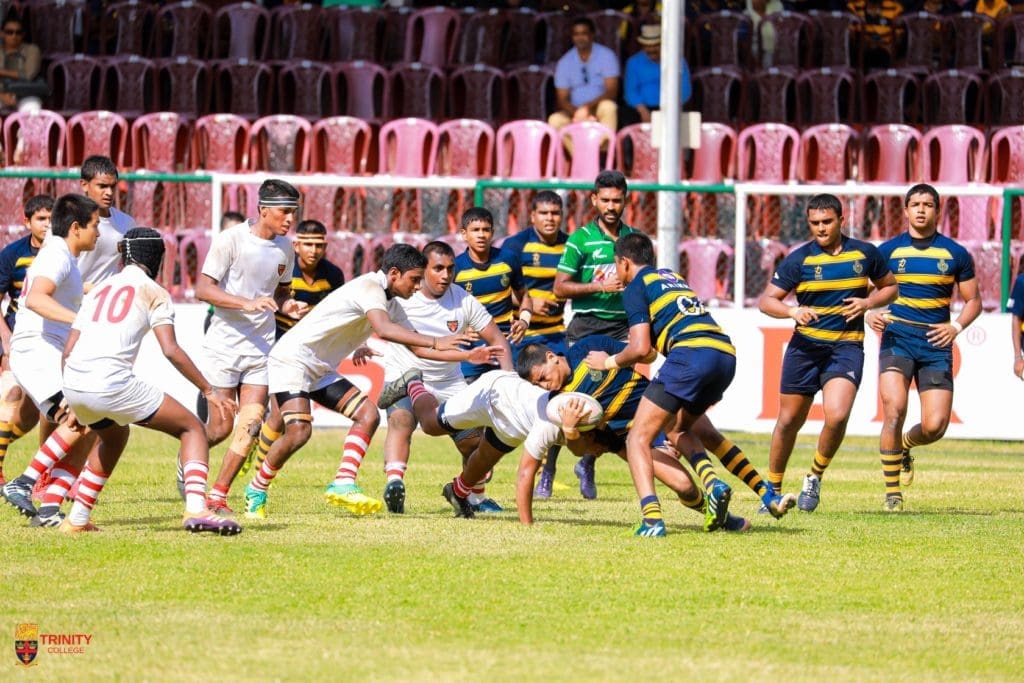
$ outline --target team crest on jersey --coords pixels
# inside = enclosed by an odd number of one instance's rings
[[[902,274],[906,272],[906,259],[902,258],[898,262],[897,272]]]
[[[467,282],[464,286],[467,293],[472,294],[473,288],[472,284],[471,282]]]
[[[455,333],[458,328],[458,320],[449,320],[445,322],[450,332]]]
[[[949,269],[949,265],[945,259],[939,259],[937,266],[939,272],[945,274]]]
[[[20,624],[16,626],[15,635],[15,648],[18,664],[25,667],[33,666],[38,653],[39,631],[37,624]]]
[[[819,281],[823,279],[823,267],[819,265],[814,268],[814,279]]]
[[[861,275],[864,270],[862,263],[859,260],[854,262],[853,267],[853,272],[857,275]]]
[[[591,369],[589,372],[589,379],[593,382],[601,382],[603,378],[604,370],[599,370]]]
[[[540,253],[535,252],[533,255],[533,265],[535,266],[539,266],[541,257]]]
[[[510,279],[508,275],[504,273],[501,277],[500,282],[502,288],[507,287],[510,283]]]
[[[286,266],[283,264],[279,264],[278,267],[278,275],[280,276],[284,274]]]

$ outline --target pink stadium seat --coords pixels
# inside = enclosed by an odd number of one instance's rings
[[[245,59],[212,62],[214,73],[214,92],[216,97],[215,106],[220,110],[253,120],[268,114],[271,107],[272,83],[272,71],[266,64]]]
[[[177,268],[178,246],[178,241],[175,235],[164,231],[161,235],[165,246],[165,254],[161,265],[160,272],[157,276],[157,281],[170,293],[173,298],[177,299],[181,298],[181,288],[179,283],[175,281],[175,277]]]
[[[744,13],[723,10],[698,16],[693,23],[694,34],[698,37],[696,43],[704,49],[698,51],[699,63],[703,66],[747,66],[750,62],[750,41],[753,33],[751,21]]]
[[[984,89],[983,81],[978,74],[954,69],[933,73],[924,80],[922,88],[923,112],[923,122],[927,125],[942,125],[970,123],[980,123]]]
[[[535,57],[538,17],[533,9],[522,7],[514,9],[505,9],[504,15],[508,24],[507,39],[505,43],[502,63],[508,71],[517,66],[533,63]]]
[[[248,163],[249,139],[249,123],[243,118],[230,114],[212,114],[196,120],[192,137],[192,149],[190,155],[190,168],[230,172],[237,172],[245,169]],[[212,229],[211,219],[217,221],[220,217],[211,217],[211,198],[209,185],[198,183],[188,183],[185,188],[187,196],[186,203],[187,214],[184,226],[190,228]],[[239,210],[238,187],[226,187],[223,206],[225,210]],[[186,260],[182,258],[180,263],[185,264]]]
[[[75,34],[76,16],[85,16],[85,23],[82,27],[85,33],[88,29],[88,11],[85,0],[37,0],[26,4],[28,19],[31,28],[31,42],[37,45],[45,58],[50,58],[77,53]],[[6,17],[7,8],[3,10]]]
[[[389,7],[385,14],[385,19],[383,36],[379,59],[384,64],[395,64],[404,60],[405,48],[410,20],[415,10],[411,6]]]
[[[278,112],[292,114],[315,120],[325,116],[333,115],[337,108],[331,69],[325,64],[305,60],[288,63],[282,68],[278,77]]]
[[[545,120],[553,107],[554,99],[554,70],[544,66],[528,65],[508,71],[506,75],[506,92],[515,93],[516,97],[510,97],[507,108],[507,115],[512,120],[534,119]]]
[[[311,170],[316,173],[326,173],[344,175],[362,175],[367,173],[369,151],[373,133],[369,124],[357,118],[340,116],[322,119],[313,125],[311,132]],[[342,188],[323,186],[311,186],[306,188],[304,194],[306,207],[318,207],[319,219],[330,228],[342,231],[350,231],[362,227],[365,204],[365,192],[357,188]]]
[[[794,129],[784,124],[767,123],[748,127],[738,135],[738,179],[776,183],[783,183],[796,179],[797,162],[799,157],[800,134]],[[752,237],[774,237],[780,233],[782,220],[780,197],[755,197],[753,203]],[[744,206],[736,210],[744,210]]]
[[[326,16],[324,11],[320,6],[307,3],[279,5],[271,10],[271,58],[282,60],[318,60],[322,58]]]
[[[603,169],[614,168],[615,147],[616,133],[599,122],[590,121],[569,124],[558,130],[560,144],[556,146],[556,174],[559,178],[592,181]],[[593,211],[588,191],[575,191],[568,196],[565,209],[565,216],[572,219],[574,225],[578,227],[588,221]]]
[[[498,130],[496,136],[496,176],[520,180],[538,180],[550,178],[555,175],[556,151],[558,144],[558,132],[545,122],[534,120],[516,120],[502,125]],[[509,196],[509,217],[518,229],[528,224],[528,204],[529,198],[526,192],[512,191]],[[509,232],[513,232],[510,225]]]
[[[138,171],[172,172],[187,167],[189,147],[189,128],[185,119],[177,113],[163,112],[141,116],[134,122],[131,129],[133,157],[132,166]],[[172,226],[184,223],[184,210],[185,192],[179,183],[162,183],[155,181],[135,181],[131,187],[131,213],[139,224],[154,226]]]
[[[411,63],[418,62],[441,68],[446,67],[452,58],[462,19],[458,11],[444,7],[428,7],[412,13],[406,29],[404,61]]]
[[[495,131],[483,121],[464,118],[447,121],[438,127],[438,142],[435,173],[444,176],[480,178],[493,176],[493,166]],[[471,205],[473,200],[471,191],[455,191],[455,212],[448,211],[449,231],[455,232],[458,218]],[[447,206],[453,206],[450,198]]]
[[[945,45],[952,53],[951,65],[956,69],[976,70],[985,68],[989,62],[989,50],[985,36],[994,36],[996,24],[994,20],[986,15],[971,11],[965,11],[958,14],[946,16],[943,21],[946,31]]]
[[[701,112],[703,120],[708,122],[729,123],[737,120],[744,115],[746,86],[744,74],[736,67],[715,66],[695,71],[692,78],[693,86],[693,99],[689,107]]]
[[[804,71],[797,78],[797,89],[799,100],[797,111],[801,125],[816,124],[844,121],[854,121],[854,110],[856,98],[856,75],[851,69],[824,67],[820,69]]]
[[[790,68],[773,68],[754,73],[748,80],[750,91],[748,95],[750,103],[748,107],[751,112],[749,120],[756,121],[767,121],[783,123],[792,123],[796,120],[797,92],[797,72]],[[729,119],[721,122],[728,123]]]
[[[922,138],[922,178],[923,182],[954,184],[966,184],[982,180],[984,172],[985,136],[980,130],[968,126],[952,125],[930,129]],[[964,197],[948,196],[944,199],[940,221],[940,230],[961,240],[988,240],[990,235],[988,199],[981,197]]]
[[[370,240],[371,252],[370,266],[366,272],[379,270],[384,252],[394,244],[410,244],[421,250],[433,239],[429,234],[409,232],[389,232],[375,236]]]
[[[863,137],[863,151],[860,157],[860,181],[866,183],[908,184],[920,177],[921,133],[911,126],[900,124],[886,124],[870,128]],[[872,240],[888,239],[902,231],[905,223],[902,199],[897,196],[875,199],[864,198],[859,205],[858,214],[866,217]]]
[[[366,6],[349,8],[335,7],[324,10],[326,24],[330,33],[328,55],[338,62],[358,61],[377,62],[381,55],[381,45],[383,40],[387,15],[383,11]]]
[[[129,129],[126,119],[118,113],[100,110],[78,113],[67,120],[67,153],[65,163],[69,166],[80,166],[86,157],[99,154],[110,157],[118,167],[126,165],[125,152],[127,146]]]
[[[213,21],[211,56],[216,59],[266,59],[270,34],[270,12],[259,5],[251,2],[239,2],[219,8],[214,14]]]
[[[1024,14],[1012,13],[999,20],[995,43],[995,52],[992,67],[1010,68],[1024,66]]]
[[[861,90],[861,100],[863,108],[862,117],[867,123],[908,123],[920,117],[920,85],[916,76],[910,71],[904,70],[889,69],[867,74],[862,81]]]
[[[153,21],[157,7],[151,3],[140,0],[128,0],[123,2],[117,2],[107,6],[105,14],[107,20],[115,26],[115,33],[111,44],[101,43],[101,47],[107,55],[142,55],[148,53],[152,40]]]
[[[971,254],[974,260],[975,272],[982,299],[983,311],[995,311],[1000,309],[1001,301],[1002,245],[997,241],[988,241],[961,239],[961,243]],[[953,308],[958,309],[964,305],[958,294],[958,289],[954,286]]]
[[[800,155],[798,166],[798,176],[803,182],[840,184],[856,177],[858,138],[856,131],[847,125],[834,123],[818,125],[808,128],[801,134]]]
[[[770,29],[774,30],[775,38],[774,50],[771,54],[770,63],[766,63],[767,57],[762,51],[761,64],[765,67],[782,67],[799,68],[811,65],[812,61],[811,57],[814,45],[813,23],[807,15],[797,12],[784,11],[768,14],[762,18],[758,28],[759,44],[763,45],[766,32]]]
[[[190,57],[181,56],[174,58],[156,60],[158,71],[158,92],[159,98],[158,107],[160,111],[174,111],[193,120],[208,113],[210,106],[212,79],[207,63]]]
[[[616,136],[616,157],[620,168],[627,177],[635,180],[656,181],[658,174],[659,155],[652,142],[651,137],[652,126],[648,123],[637,123],[625,127],[619,130]],[[627,141],[631,144],[632,153],[630,166],[626,168],[624,156],[624,146]]]
[[[458,40],[453,60],[460,64],[482,64],[497,67],[502,65],[502,50],[508,29],[508,15],[497,8],[488,10],[469,10],[463,14],[462,28]]]
[[[847,67],[861,65],[861,56],[856,36],[864,22],[857,16],[849,12],[839,11],[824,11],[812,10],[808,13],[814,23],[816,40],[820,66]]]
[[[106,66],[102,81],[102,87],[99,101],[125,117],[134,119],[145,113],[153,110],[153,104],[156,94],[156,66],[153,61],[136,55],[106,57]]]
[[[571,36],[571,24],[573,16],[563,11],[552,11],[539,14],[537,18],[539,28],[543,29],[543,55],[542,63],[554,64],[572,47]]]
[[[346,116],[356,117],[373,123],[382,122],[387,116],[389,110],[390,76],[387,70],[378,64],[365,61],[356,61],[337,65],[334,69],[336,83],[337,111]]]
[[[10,113],[3,122],[3,147],[4,165],[41,169],[49,169],[63,165],[66,140],[66,126],[64,118],[52,111],[41,110]],[[23,200],[35,194],[52,193],[51,182],[27,180],[22,178],[0,178],[0,192],[8,201],[3,202],[0,211],[0,225],[22,225],[24,220],[23,211]]]
[[[443,118],[446,80],[442,69],[423,63],[405,63],[395,65],[390,72],[391,84],[389,96],[392,117],[421,118],[436,121]]]
[[[941,16],[925,11],[911,13],[905,13],[894,20],[893,27],[899,39],[896,47],[895,64],[901,68],[925,74],[935,70],[940,63],[943,44]]]
[[[102,67],[97,59],[80,54],[55,59],[48,68],[48,79],[52,89],[52,106],[54,110],[66,116],[96,108],[102,84]]]
[[[691,168],[684,174],[689,181],[712,184],[722,183],[726,179],[735,177],[737,141],[737,132],[730,127],[720,123],[703,123],[701,127],[701,146],[693,152]],[[689,193],[686,198],[687,206],[687,221],[692,235],[699,236],[722,235],[731,231],[731,226],[722,225],[720,221],[729,219],[724,206],[733,202],[730,196],[705,193]]]
[[[989,148],[990,167],[988,178],[989,183],[1003,185],[1024,185],[1024,126],[1015,126],[998,130],[992,135]],[[1016,227],[1011,239],[1024,240],[1024,197],[1017,197],[1013,199],[1012,218],[1012,225]],[[1001,226],[1003,209],[1001,197],[996,199],[993,216],[996,226]],[[1001,237],[1001,228],[997,228],[996,239]]]
[[[380,174],[415,177],[423,177],[429,175],[437,162],[438,126],[427,120],[415,118],[404,118],[391,121],[381,127],[378,139],[378,161]],[[368,207],[367,222],[380,215],[384,220],[373,223],[369,231],[378,232],[391,230],[415,232],[423,228],[422,195],[421,191],[398,191],[389,193],[391,208],[383,207],[378,211]],[[368,204],[372,198],[375,203],[385,193],[374,191],[368,191]]]
[[[180,265],[181,287],[180,295],[189,300],[194,300],[195,286],[212,243],[211,229],[195,228],[182,233],[178,246],[178,261]]]
[[[718,305],[731,304],[732,295],[731,288],[731,276],[734,251],[731,245],[722,240],[701,238],[683,240],[679,246],[680,260],[680,270],[689,285],[702,301]]]
[[[347,282],[369,270],[373,249],[370,241],[364,235],[346,231],[328,232],[326,254],[326,258],[341,269]]]
[[[1024,124],[1024,107],[1020,106],[1024,99],[1024,68],[1014,68],[996,73],[990,74],[986,89],[987,93],[986,102],[986,120],[990,126],[1014,126]]]
[[[250,171],[264,171],[280,173],[303,173],[309,170],[310,153],[311,125],[305,118],[286,114],[270,115],[257,120],[250,126],[249,137],[248,167]],[[258,184],[245,185],[248,215],[254,216],[258,213],[257,198]]]
[[[450,73],[448,83],[448,113],[454,118],[469,118],[478,119],[492,125],[496,122],[504,118],[505,84],[504,72],[481,63],[457,68]]]
[[[210,8],[193,0],[186,0],[162,6],[157,12],[155,24],[157,28],[154,55],[168,57],[186,56],[200,58],[205,58],[209,54],[213,19],[213,14]]]

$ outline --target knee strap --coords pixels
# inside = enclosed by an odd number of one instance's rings
[[[309,413],[303,413],[295,411],[282,411],[282,418],[286,429],[291,423],[312,423],[313,419],[312,415]]]

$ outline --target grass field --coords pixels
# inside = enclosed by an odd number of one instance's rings
[[[661,680],[702,673],[720,680],[1020,680],[1024,672],[1024,505],[1021,500],[1024,459],[1017,443],[947,441],[917,452],[918,480],[907,492],[907,512],[894,516],[881,512],[883,490],[874,440],[850,438],[825,479],[822,505],[814,515],[792,513],[780,522],[756,515],[758,500],[735,480],[734,512],[753,518],[754,530],[749,534],[702,533],[699,516],[662,495],[670,534],[665,539],[633,539],[627,534],[639,511],[624,463],[607,457],[598,463],[599,500],[581,500],[566,456],[554,499],[536,503],[537,526],[523,529],[511,511],[484,519],[456,520],[440,494],[441,484],[456,472],[454,452],[446,440],[419,438],[414,444],[406,515],[355,519],[323,504],[321,493],[336,467],[342,432],[320,431],[271,488],[270,519],[248,523],[241,537],[193,537],[180,530],[180,504],[174,491],[173,442],[140,429],[93,515],[104,533],[74,538],[31,528],[7,506],[1,509],[3,599],[0,603],[0,680],[515,680]],[[18,623],[37,623],[41,633],[88,633],[93,639],[83,654],[38,654],[38,666],[23,671],[15,662],[13,640]],[[367,492],[378,496],[384,482],[379,434],[360,475]],[[515,455],[501,464],[490,493],[512,508]],[[793,457],[786,489],[796,488],[813,452],[805,438]],[[767,436],[734,435],[759,467],[766,464]],[[5,470],[16,475],[28,456],[28,440],[15,446]]]

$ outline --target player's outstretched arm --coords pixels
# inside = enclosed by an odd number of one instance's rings
[[[623,367],[629,367],[639,363],[649,363],[654,361],[657,356],[657,351],[651,344],[651,327],[648,322],[632,324],[629,329],[628,344],[619,353],[612,355],[602,351],[591,351],[584,360],[590,368],[597,370],[611,370]]]
[[[76,313],[60,304],[53,295],[57,287],[56,283],[45,277],[37,276],[32,281],[26,297],[26,307],[46,319],[66,323],[74,323]]]
[[[517,474],[516,497],[517,508],[520,522],[525,525],[532,525],[533,521],[532,508],[534,484],[535,477],[541,463],[528,451],[524,450],[521,457]]]
[[[502,370],[513,371],[514,369],[512,362],[512,353],[509,341],[501,332],[496,323],[492,321],[479,332],[480,336],[489,346],[498,347],[502,349],[502,353],[498,360],[499,366]]]
[[[237,411],[237,405],[231,400],[218,397],[213,388],[196,366],[188,354],[180,346],[177,341],[173,325],[168,324],[154,327],[153,332],[164,355],[173,366],[200,391],[210,404],[211,409],[219,410],[224,418],[230,419]]]
[[[426,336],[410,330],[392,321],[384,310],[372,309],[367,312],[367,318],[376,334],[386,340],[403,344],[407,346],[427,347],[436,350],[458,350],[471,343],[472,339],[470,335],[464,333],[439,337]]]
[[[218,281],[205,274],[200,274],[196,284],[195,296],[198,300],[220,308],[235,310],[241,310],[246,312],[269,311],[274,312],[278,310],[278,305],[273,297],[259,297],[255,299],[250,299],[230,294],[221,289],[218,285]]]

